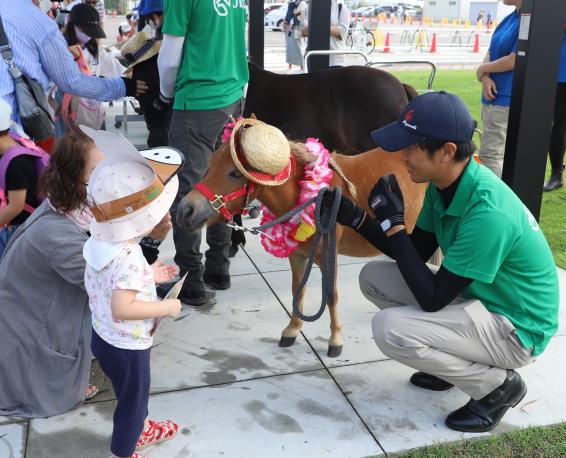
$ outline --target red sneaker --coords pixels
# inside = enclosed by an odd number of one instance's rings
[[[169,420],[162,422],[155,422],[150,420],[148,430],[143,431],[138,440],[136,446],[136,451],[142,450],[150,446],[172,439],[178,431],[178,425]]]

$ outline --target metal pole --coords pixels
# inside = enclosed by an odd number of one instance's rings
[[[553,116],[553,111],[561,47],[566,16],[566,0],[523,0],[521,11],[521,22],[515,67],[502,178],[509,185],[538,220],[540,216],[543,184]]]
[[[308,31],[308,51],[325,50],[329,50],[330,40],[330,24],[331,0],[310,0],[309,10]],[[328,55],[317,55],[312,57],[309,64],[309,72],[317,71],[329,68],[329,59]]]
[[[252,63],[261,68],[264,68],[264,0],[249,0],[249,19],[248,40],[249,58]]]

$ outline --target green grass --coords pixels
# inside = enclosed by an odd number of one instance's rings
[[[538,458],[566,457],[566,423],[545,427],[534,427],[518,430],[484,439],[460,441],[453,443],[435,445],[413,450],[408,453],[396,455],[408,458]]]
[[[566,269],[566,187],[549,193],[544,193],[541,212],[540,224],[551,248],[558,266]],[[433,90],[445,90],[459,95],[466,103],[473,117],[480,122],[481,95],[481,87],[475,78],[475,72],[471,70],[444,70],[440,69],[437,73],[433,86]],[[417,90],[426,89],[429,72],[425,71],[393,72],[402,82],[412,85]],[[479,135],[475,140],[478,145],[480,145]],[[547,177],[551,166],[547,164]]]

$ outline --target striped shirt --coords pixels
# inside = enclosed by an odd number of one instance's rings
[[[32,0],[0,0],[0,14],[14,57],[15,65],[27,76],[39,82],[47,92],[50,82],[53,82],[64,92],[86,98],[102,101],[116,100],[125,96],[125,86],[121,78],[103,78],[93,77],[82,74],[68,51],[66,43],[55,22],[33,5]],[[8,71],[7,64],[0,57],[0,97],[13,106],[14,119],[18,122],[17,107],[15,102],[13,81]]]

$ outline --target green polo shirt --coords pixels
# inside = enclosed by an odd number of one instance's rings
[[[233,103],[243,96],[243,89],[249,78],[245,40],[246,8],[245,0],[218,1],[208,0],[164,0],[164,22],[162,30],[164,34],[185,37],[183,55],[176,79],[174,109],[179,110],[206,110],[224,107]]]
[[[559,299],[558,277],[554,260],[547,242],[534,217],[510,188],[485,167],[471,160],[465,169],[451,204],[447,210],[437,188],[429,183],[422,209],[416,224],[422,229],[435,234],[444,255],[443,266],[454,274],[475,280],[464,290],[463,296],[478,299],[490,312],[505,315],[515,326],[517,336],[525,348],[533,348],[533,356],[542,353],[551,337],[557,332]]]

